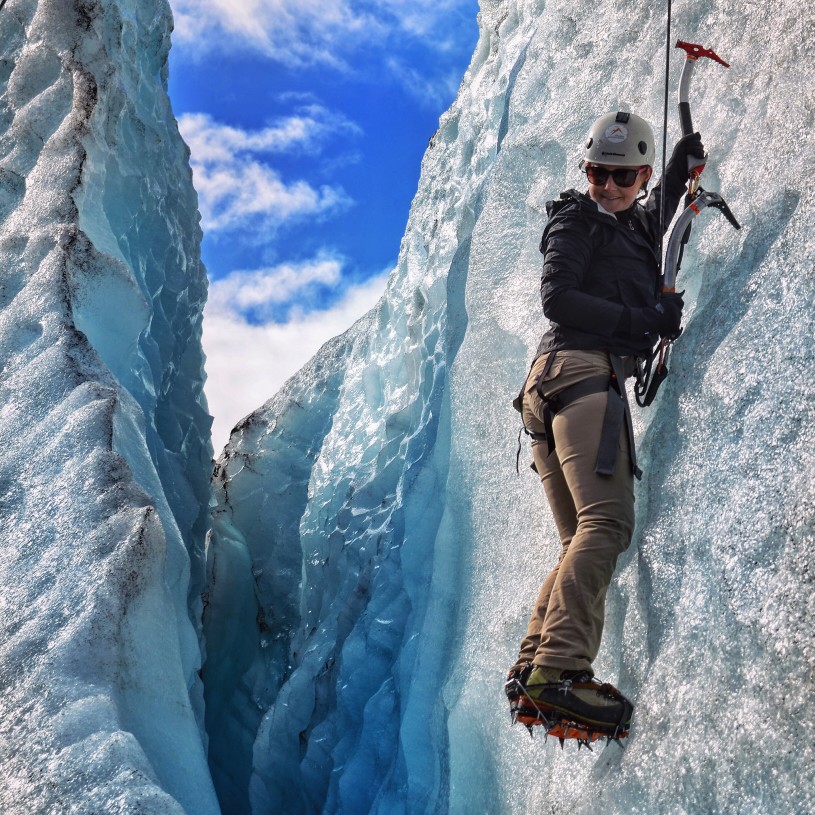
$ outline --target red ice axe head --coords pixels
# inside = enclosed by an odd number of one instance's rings
[[[729,64],[719,57],[714,51],[703,46],[678,40],[675,47],[684,49],[686,56],[680,78],[679,91],[679,112],[683,136],[694,132],[690,110],[688,90],[690,82],[696,62],[701,58],[709,58],[729,69]],[[694,191],[705,165],[706,159],[688,158],[688,171],[692,186]]]
[[[676,47],[683,49],[686,53],[686,59],[691,60],[696,60],[701,57],[705,57],[715,60],[727,68],[731,66],[719,57],[712,49],[708,49],[700,45],[686,42],[679,40],[676,43]]]

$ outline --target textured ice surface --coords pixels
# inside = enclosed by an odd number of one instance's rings
[[[596,669],[635,699],[638,713],[628,748],[563,754],[509,726],[501,686],[541,578],[556,557],[555,533],[531,473],[513,474],[517,416],[510,407],[543,327],[537,298],[543,204],[565,187],[580,185],[576,149],[596,114],[623,106],[660,121],[663,19],[648,5],[482,1],[480,40],[460,93],[430,143],[396,271],[379,306],[328,346],[275,397],[238,427],[218,463],[206,592],[206,720],[212,773],[225,813],[643,813],[755,813],[815,811],[813,592],[813,327],[814,193],[806,181],[815,164],[812,23],[797,4],[674,3],[674,32],[715,47],[734,67],[699,63],[692,91],[695,119],[712,153],[704,184],[723,193],[745,228],[737,234],[713,211],[700,217],[679,283],[687,288],[687,329],[675,349],[672,374],[653,410],[636,418],[645,475],[638,489],[636,538],[609,596],[607,632]],[[0,525],[0,806],[7,813],[217,813],[206,762],[197,631],[209,443],[199,334],[205,283],[189,168],[165,96],[169,9],[160,0],[10,0],[0,12]]]
[[[210,423],[204,399],[200,324],[207,283],[198,252],[200,237],[187,154],[172,117],[166,93],[166,64],[171,18],[164,0],[9,0],[0,13],[0,509],[0,808],[5,813],[217,813],[205,757],[199,645],[195,619],[200,612]]]
[[[734,67],[699,62],[692,88],[692,111],[711,154],[703,184],[722,193],[745,228],[737,234],[715,211],[700,216],[679,282],[687,290],[686,331],[676,346],[672,373],[653,410],[636,418],[645,476],[638,488],[636,541],[622,561],[608,604],[608,627],[596,670],[636,700],[636,720],[628,748],[561,752],[510,727],[501,687],[541,579],[557,555],[556,535],[531,472],[513,473],[517,416],[510,406],[544,326],[537,296],[544,201],[581,182],[576,166],[585,132],[596,115],[622,107],[661,122],[664,10],[652,4],[481,0],[481,37],[459,96],[430,142],[395,275],[381,304],[346,335],[328,346],[273,399],[236,429],[217,466],[216,526],[209,552],[207,699],[215,779],[227,812],[424,813],[755,813],[815,811],[812,689],[815,675],[813,564],[815,393],[812,382],[815,224],[812,186],[815,35],[799,3],[674,2],[674,36],[712,46]],[[677,85],[681,53],[676,51],[670,83]],[[670,141],[679,135],[672,102]]]

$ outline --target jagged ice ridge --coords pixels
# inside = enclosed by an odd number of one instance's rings
[[[734,67],[699,64],[692,88],[692,109],[712,154],[703,183],[723,194],[745,227],[739,234],[711,211],[698,220],[679,281],[687,291],[686,329],[674,352],[672,374],[655,407],[636,418],[645,478],[638,488],[636,542],[623,559],[608,604],[608,623],[597,674],[618,684],[637,702],[636,724],[626,752],[612,745],[598,756],[557,754],[509,727],[501,686],[541,580],[558,553],[557,537],[533,475],[513,473],[518,419],[511,406],[544,326],[537,295],[545,201],[581,181],[576,160],[590,121],[609,109],[633,109],[657,125],[661,120],[664,10],[639,4],[481,2],[479,43],[459,94],[427,150],[397,269],[379,306],[237,427],[215,470],[217,505],[209,556],[207,707],[215,785],[235,804],[225,812],[533,812],[738,813],[813,809],[814,754],[805,734],[814,722],[807,703],[813,679],[811,554],[813,538],[813,343],[813,193],[804,182],[813,159],[813,38],[795,5],[674,4],[674,30],[684,39],[712,44]],[[255,621],[254,637],[236,642],[229,633]],[[670,82],[674,94],[683,53],[676,52]],[[748,32],[766,31],[770,41],[757,48]],[[672,112],[669,139],[679,138],[678,120]]]
[[[197,205],[186,151],[170,109],[165,85],[171,18],[166,2],[18,0],[0,10],[0,222],[0,354],[2,401],[0,428],[0,678],[0,808],[6,813],[217,813],[218,807],[206,764],[199,640],[210,444],[200,334],[207,279],[200,261]]]

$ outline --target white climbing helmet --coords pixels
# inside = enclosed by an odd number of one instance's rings
[[[655,144],[653,132],[649,124],[642,118],[632,113],[620,111],[606,114],[597,119],[592,125],[587,136],[584,153],[580,164],[581,170],[586,162],[627,167],[653,166],[655,155]]]

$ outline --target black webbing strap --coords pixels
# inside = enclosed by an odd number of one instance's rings
[[[626,411],[625,402],[614,387],[608,387],[608,395],[595,467],[595,472],[602,475],[613,476],[618,450],[619,440],[625,418]]]
[[[622,405],[626,423],[626,429],[628,437],[630,461],[633,475],[639,480],[642,476],[642,472],[637,463],[633,425],[630,408],[625,387],[626,372],[622,358],[612,354],[608,354],[614,375],[615,382],[613,387],[609,389],[609,406],[613,402],[615,396]],[[619,426],[615,438],[615,457],[617,441],[619,437]],[[598,456],[598,467],[599,465],[599,454]],[[603,443],[601,440],[601,448]]]
[[[549,372],[556,356],[557,351],[551,351],[543,369],[536,382],[535,387],[544,404],[543,413],[543,417],[548,450],[550,456],[555,449],[554,436],[552,429],[552,422],[553,414],[549,408],[549,400],[543,395],[542,388],[542,384]]]
[[[526,390],[526,384],[530,375],[528,373],[524,380],[524,383],[519,393],[512,402],[514,408],[521,414],[522,422],[521,430],[519,430],[516,457],[516,473],[519,473],[519,463],[521,451],[521,437],[524,432],[535,441],[543,441],[544,437],[540,434],[531,431],[527,428],[523,419],[523,402]],[[550,353],[539,380],[543,378],[549,371],[557,351]],[[536,357],[530,366],[530,373],[537,359]],[[531,466],[533,470],[538,471],[533,461]]]
[[[608,375],[597,375],[583,380],[548,397],[543,396],[541,387],[543,376],[539,381],[536,387],[544,405],[543,412],[544,423],[546,430],[547,441],[550,455],[555,448],[554,434],[552,427],[553,418],[559,412],[582,397],[596,393],[604,392],[609,389],[610,379]]]

